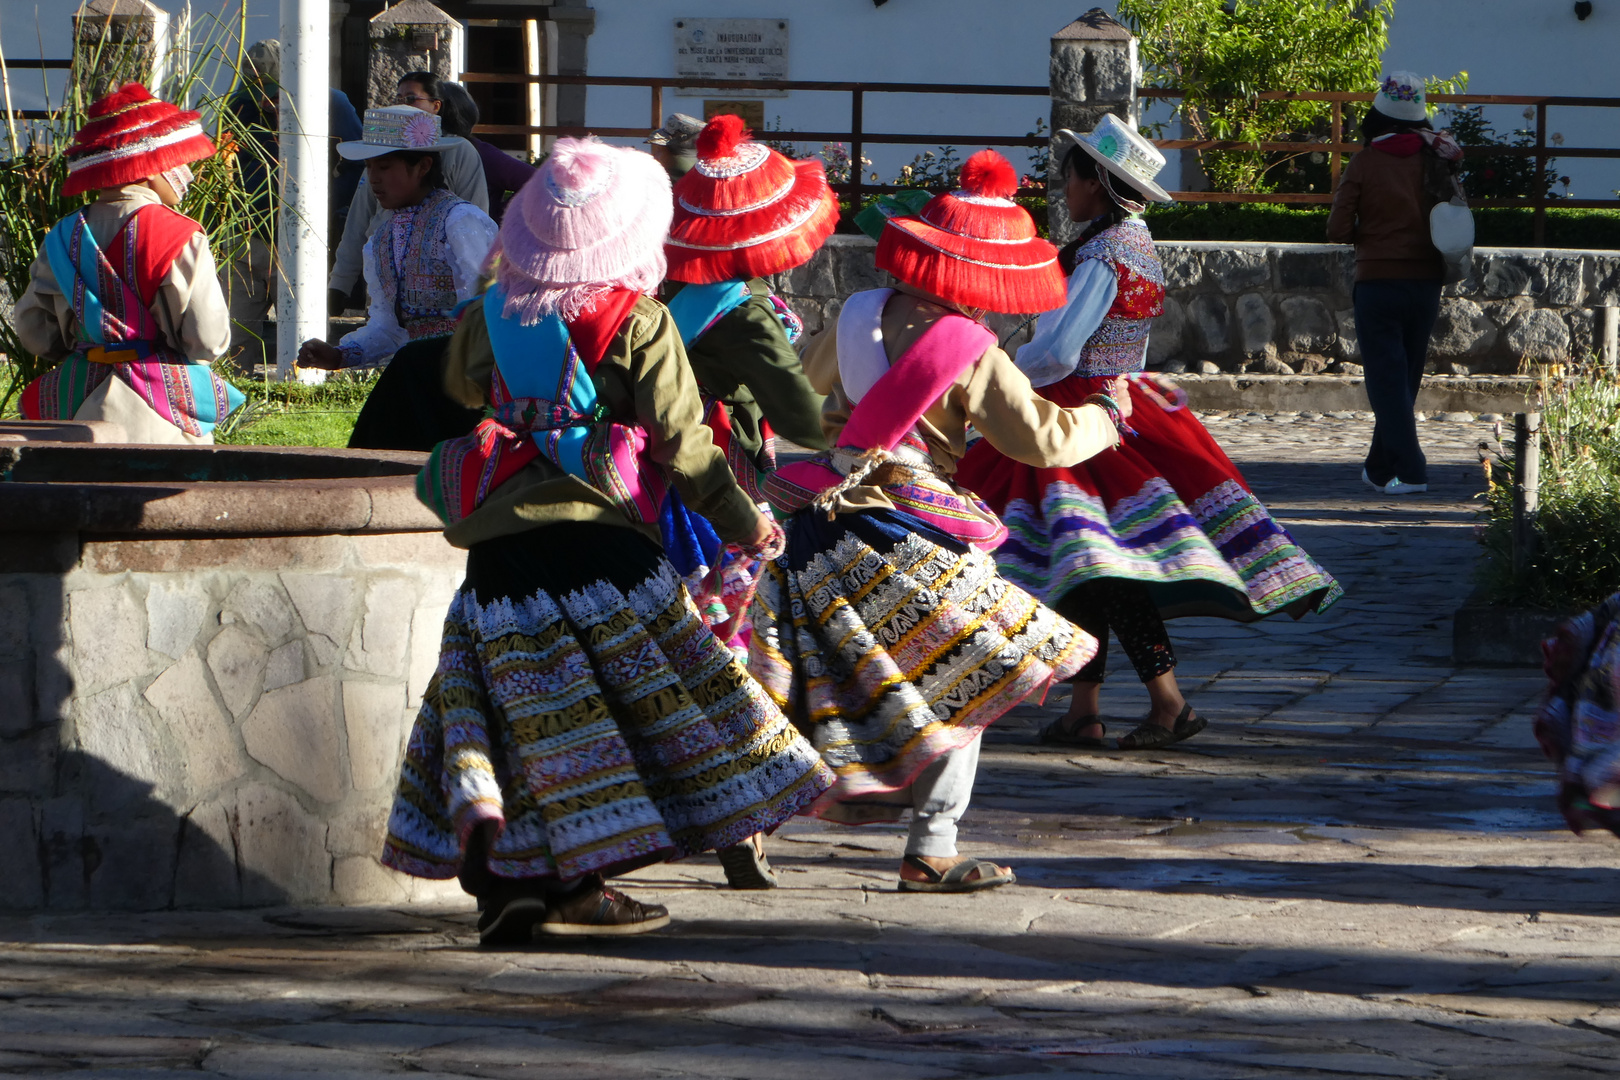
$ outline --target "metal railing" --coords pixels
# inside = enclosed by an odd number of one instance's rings
[[[864,126],[865,97],[869,94],[931,94],[1048,97],[1049,86],[764,80],[727,80],[720,86],[712,80],[685,78],[507,74],[465,72],[462,81],[476,82],[647,88],[650,92],[648,128],[568,126],[479,125],[473,129],[478,134],[534,134],[549,136],[643,137],[664,123],[664,92],[669,89],[702,89],[721,95],[741,90],[793,90],[849,93],[850,97],[850,129],[846,131],[760,131],[756,136],[790,142],[849,142],[852,179],[832,184],[835,190],[850,196],[857,209],[864,195],[908,190],[899,186],[869,183],[862,180],[861,162],[864,147],[869,144],[906,145],[953,145],[1036,147],[1048,145],[1046,136],[1025,136],[870,132]],[[1020,194],[1046,196],[1045,188],[1022,188]]]
[[[1554,157],[1620,159],[1620,148],[1549,147],[1547,140],[1547,110],[1552,107],[1620,108],[1620,98],[1462,94],[1432,94],[1427,100],[1437,104],[1534,106],[1535,140],[1531,146],[1484,145],[1464,147],[1465,156],[1488,157],[1519,156],[1535,158],[1537,193],[1527,196],[1469,199],[1471,207],[1528,207],[1534,210],[1533,238],[1536,245],[1545,243],[1545,213],[1548,206],[1571,208],[1620,208],[1620,199],[1581,199],[1552,197],[1546,181],[1547,162]],[[1342,172],[1341,156],[1362,150],[1361,144],[1343,141],[1345,103],[1372,101],[1373,93],[1331,92],[1266,92],[1255,95],[1256,100],[1326,102],[1331,104],[1329,140],[1250,143],[1222,140],[1172,139],[1154,140],[1161,149],[1201,151],[1234,150],[1300,154],[1327,153],[1330,165],[1331,188],[1330,192],[1284,193],[1172,192],[1178,200],[1194,202],[1284,203],[1311,204],[1331,203]],[[1141,88],[1138,96],[1151,100],[1174,100],[1185,96],[1181,89]]]

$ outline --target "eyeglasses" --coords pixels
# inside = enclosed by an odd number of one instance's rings
[[[438,100],[421,94],[409,94],[401,93],[396,96],[396,104],[405,105],[414,105],[419,102],[430,102]]]

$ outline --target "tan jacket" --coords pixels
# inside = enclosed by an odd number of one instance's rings
[[[994,345],[961,373],[949,389],[927,409],[917,426],[938,469],[951,476],[966,450],[968,424],[1006,456],[1032,467],[1070,466],[1116,445],[1120,436],[1105,410],[1093,404],[1067,410],[1038,395],[1024,374],[1000,348]],[[821,421],[829,444],[835,444],[852,410],[839,376],[836,327],[831,325],[811,341],[803,356],[804,368],[815,391],[827,395]],[[902,290],[883,309],[882,332],[885,352],[892,365],[930,326],[953,311]],[[879,487],[867,485],[850,489],[840,500],[838,510],[893,509],[893,505]]]
[[[1437,201],[1426,192],[1424,183],[1425,153],[1402,157],[1369,147],[1352,156],[1335,195],[1327,230],[1329,242],[1354,244],[1356,249],[1356,280],[1404,279],[1441,280],[1444,270],[1443,260],[1431,241],[1428,214]]]
[[[749,539],[757,526],[760,512],[740,487],[702,420],[703,405],[674,321],[665,307],[649,297],[640,297],[593,375],[599,399],[613,419],[641,424],[649,436],[649,449],[690,509],[708,519],[722,539],[735,542]],[[446,540],[459,547],[564,521],[586,521],[639,529],[656,541],[659,537],[657,524],[632,523],[604,493],[541,457],[495,489],[475,512],[446,530]],[[470,303],[448,347],[445,387],[450,397],[472,408],[486,406],[495,362],[486,327],[483,296]]]
[[[199,231],[180,252],[149,305],[167,342],[191,360],[211,362],[224,354],[232,341],[229,313],[206,234]],[[32,264],[30,284],[15,306],[12,319],[21,344],[33,354],[56,361],[70,355],[80,337],[70,298],[56,279],[43,252]],[[153,190],[138,183],[105,190],[82,211],[97,245],[105,251],[129,217],[146,204],[161,201]]]

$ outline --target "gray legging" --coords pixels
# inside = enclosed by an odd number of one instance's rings
[[[957,854],[957,823],[970,802],[980,753],[981,738],[976,738],[965,746],[938,756],[916,777],[911,786],[913,812],[906,847],[906,854],[946,859]]]
[[[1426,460],[1418,441],[1414,410],[1425,366],[1431,332],[1437,319],[1442,285],[1438,280],[1382,279],[1356,282],[1354,293],[1354,314],[1368,397],[1375,416],[1374,436],[1364,463],[1369,480],[1381,485],[1395,479],[1414,484],[1427,483]]]

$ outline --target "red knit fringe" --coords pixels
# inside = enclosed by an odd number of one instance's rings
[[[937,297],[966,308],[1012,314],[1042,312],[1061,307],[1066,302],[1066,282],[1055,258],[1040,265],[1011,268],[984,266],[931,248],[892,223],[883,230],[876,255],[876,266]],[[990,251],[987,255],[1005,258],[1004,253]]]

